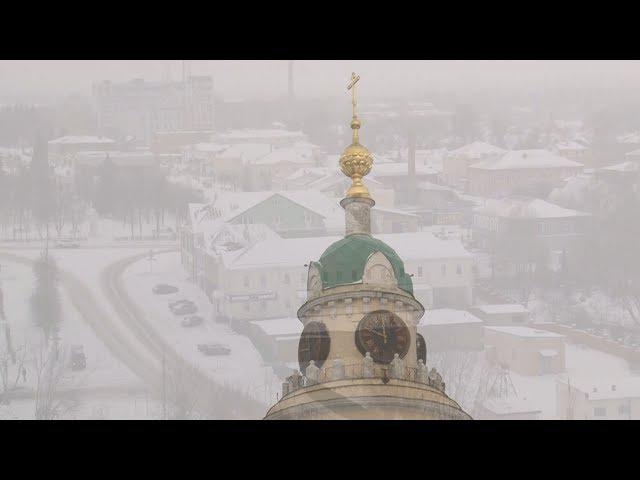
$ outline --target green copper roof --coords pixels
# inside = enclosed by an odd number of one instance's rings
[[[392,266],[400,288],[413,295],[413,289],[411,277],[405,273],[403,261],[393,249],[383,242],[369,235],[361,234],[354,234],[346,237],[334,243],[326,249],[316,264],[321,273],[323,288],[329,288],[337,286],[360,282],[364,273],[364,268],[370,255],[379,251],[388,259]]]

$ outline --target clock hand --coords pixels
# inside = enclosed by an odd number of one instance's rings
[[[385,336],[381,333],[375,330],[370,328],[368,328],[364,329],[373,333],[382,337],[384,337]]]

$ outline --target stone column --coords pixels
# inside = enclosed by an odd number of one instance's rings
[[[345,236],[353,234],[371,234],[371,219],[370,210],[375,204],[375,200],[368,198],[348,197],[339,202],[345,211]]]

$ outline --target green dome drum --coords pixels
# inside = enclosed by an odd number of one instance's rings
[[[413,295],[413,287],[411,277],[405,272],[403,261],[393,249],[383,242],[369,235],[361,234],[354,234],[337,241],[327,248],[318,261],[314,263],[321,272],[322,284],[324,289],[361,282],[364,274],[364,269],[370,256],[376,252],[381,252],[391,263],[399,288]]]

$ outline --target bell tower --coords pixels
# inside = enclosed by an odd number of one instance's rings
[[[282,384],[282,397],[267,413],[265,419],[467,419],[471,418],[445,392],[445,384],[436,369],[428,369],[424,339],[417,333],[417,325],[425,309],[414,296],[411,277],[405,272],[403,261],[391,247],[371,235],[370,210],[376,204],[362,180],[372,169],[373,156],[359,141],[360,122],[358,118],[356,90],[360,77],[353,73],[348,88],[352,95],[353,114],[351,122],[352,142],[343,152],[339,161],[340,169],[353,181],[341,203],[345,211],[345,237],[329,246],[318,260],[309,264],[306,301],[298,311],[298,317],[304,326],[300,339],[298,355],[300,367]]]

